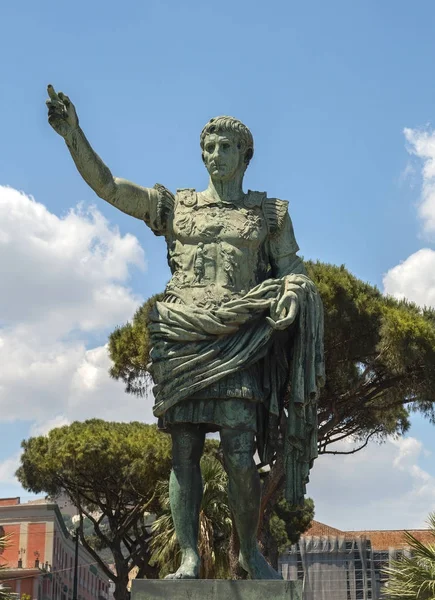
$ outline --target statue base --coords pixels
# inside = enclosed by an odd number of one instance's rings
[[[242,600],[302,600],[302,582],[296,581],[271,580],[143,580],[132,580],[131,600],[229,600],[233,599]]]

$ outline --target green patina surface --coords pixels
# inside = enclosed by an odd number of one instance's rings
[[[209,184],[206,190],[182,189],[174,194],[160,184],[147,188],[114,176],[92,148],[80,127],[75,109],[68,97],[49,86],[49,123],[63,138],[82,177],[100,197],[125,213],[144,221],[156,235],[165,236],[171,277],[162,302],[158,302],[151,316],[151,371],[155,384],[155,414],[162,428],[171,433],[173,444],[173,468],[170,481],[170,494],[173,518],[182,553],[182,564],[172,579],[198,578],[199,560],[197,547],[199,510],[202,494],[202,485],[199,464],[207,431],[220,431],[225,464],[229,479],[229,498],[240,540],[240,563],[253,579],[276,579],[280,576],[270,567],[258,550],[256,536],[259,514],[260,482],[253,458],[256,449],[265,463],[274,459],[280,426],[285,440],[286,498],[293,504],[302,504],[310,468],[317,453],[317,426],[316,399],[324,380],[322,304],[300,258],[286,201],[268,197],[264,192],[243,191],[243,176],[255,150],[252,135],[246,125],[231,117],[217,117],[206,124],[200,136],[202,159],[209,173]],[[285,403],[287,407],[287,419],[282,418]]]

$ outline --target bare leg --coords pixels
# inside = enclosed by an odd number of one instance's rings
[[[229,480],[229,487],[228,491],[230,507],[233,513],[240,542],[240,554],[239,558],[240,564],[248,573],[252,579],[281,579],[280,575],[269,565],[258,549],[257,540],[257,533],[259,518],[261,488],[259,475],[253,457],[255,450],[254,433],[228,429],[221,429],[221,439],[224,455],[225,466]]]
[[[172,468],[169,485],[171,510],[176,532],[182,555],[181,565],[175,574],[167,575],[166,579],[193,579],[199,577],[200,559],[197,548],[198,538],[199,514],[202,497],[202,480],[200,468],[200,460],[203,450],[205,438],[205,433],[199,426],[187,424],[179,424],[172,427],[171,431],[172,437]]]

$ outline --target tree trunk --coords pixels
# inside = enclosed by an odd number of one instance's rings
[[[140,559],[136,559],[136,564],[138,568],[137,578],[140,579],[146,578],[147,579],[159,579],[160,569],[159,565],[155,563],[151,566],[150,562],[152,554],[150,547],[149,538],[147,541],[142,541],[141,546],[142,550]],[[139,533],[138,536],[139,539]]]
[[[119,574],[117,580],[115,584],[114,595],[115,600],[129,600],[130,596],[130,593],[127,588],[128,582],[128,572],[126,571],[125,573]]]
[[[129,600],[130,594],[127,588],[129,581],[129,570],[130,572],[128,561],[124,557],[121,550],[119,543],[118,547],[112,548],[112,551],[114,558],[116,573],[114,596],[115,600]]]
[[[262,495],[261,500],[259,526],[258,533],[260,540],[263,540],[263,529],[268,530],[268,522],[272,510],[284,486],[285,477],[283,463],[283,459],[279,459],[272,467],[262,486]]]
[[[273,503],[271,502],[266,508],[263,515],[261,531],[259,537],[259,543],[262,549],[264,556],[276,571],[278,568],[278,558],[279,556],[277,543],[270,532],[269,521],[273,511]]]
[[[278,545],[276,541],[271,534],[269,528],[268,517],[263,530],[263,537],[262,535],[264,550],[264,556],[275,570],[278,570],[278,557],[279,559]]]
[[[275,463],[271,468],[268,475],[263,482],[262,489],[262,493],[260,510],[259,535],[261,538],[263,526],[263,522],[269,507],[274,505],[283,487],[285,481],[284,462],[283,451],[282,448]]]
[[[144,579],[142,578],[151,579],[159,579],[159,575],[160,571],[159,567],[156,565],[150,565],[147,559],[139,568],[137,576],[138,579]]]

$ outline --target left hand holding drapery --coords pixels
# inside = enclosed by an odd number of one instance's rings
[[[271,307],[270,316],[265,318],[271,326],[276,330],[284,330],[290,326],[296,319],[300,306],[300,301],[296,290],[300,291],[300,286],[290,280],[292,279],[285,278],[282,292],[276,303]]]

